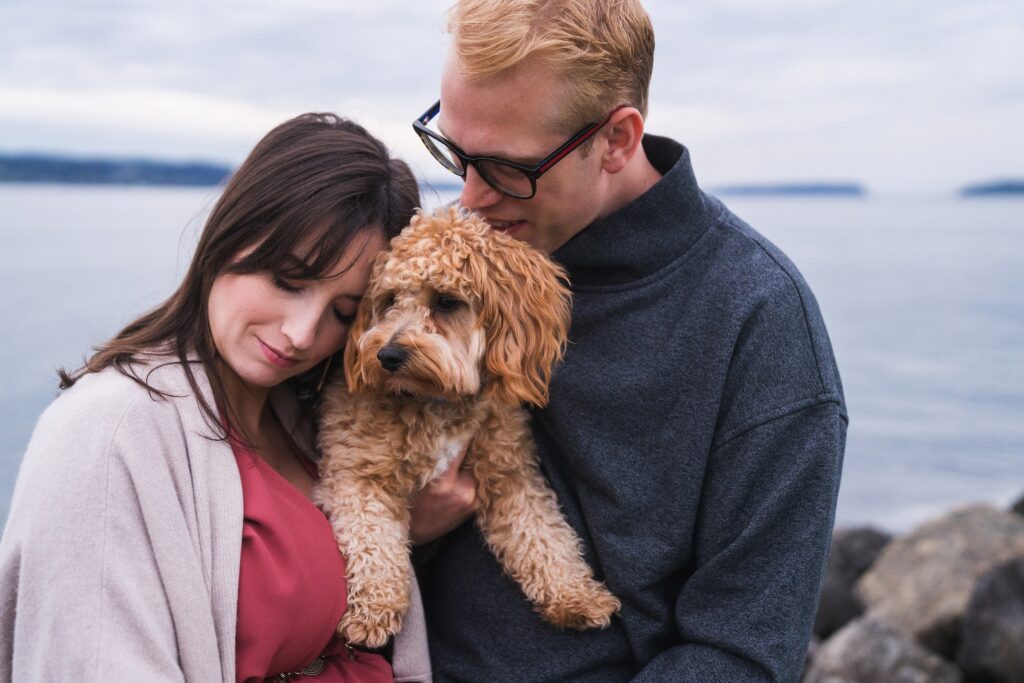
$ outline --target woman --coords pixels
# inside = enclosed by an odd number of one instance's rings
[[[208,220],[183,283],[169,299],[125,328],[71,375],[61,371],[63,394],[48,408],[37,425],[22,466],[0,552],[0,680],[253,681],[315,674],[323,681],[391,681],[392,669],[380,654],[352,650],[333,635],[345,605],[344,564],[326,519],[308,499],[316,474],[310,403],[300,400],[301,386],[315,387],[342,346],[376,254],[407,223],[418,201],[417,185],[408,167],[361,127],[332,115],[306,114],[284,123],[266,135],[230,180]],[[421,616],[415,606],[393,652],[397,680],[429,680]]]

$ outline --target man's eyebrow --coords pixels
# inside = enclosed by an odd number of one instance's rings
[[[543,157],[517,158],[512,156],[498,155],[487,155],[490,156],[497,156],[502,159],[525,166],[531,167],[539,164]]]
[[[479,157],[484,156],[491,157],[515,163],[526,166],[533,166],[539,163],[542,159],[542,157],[531,158],[527,159],[510,156],[500,152],[484,151],[486,152],[477,152],[470,155]],[[455,144],[444,131],[439,122],[438,125],[438,130],[445,139]]]

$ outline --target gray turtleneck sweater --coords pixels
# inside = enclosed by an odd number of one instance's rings
[[[798,681],[824,570],[838,490],[847,419],[839,376],[825,328],[813,295],[792,263],[773,245],[697,186],[686,149],[669,139],[646,136],[643,149],[664,178],[641,197],[582,231],[553,255],[569,270],[574,298],[570,348],[552,384],[550,407],[533,415],[541,464],[597,573],[622,601],[622,613],[603,631],[561,632],[537,617],[515,583],[503,575],[471,522],[450,533],[421,571],[435,676],[437,681],[698,681],[703,682]]]

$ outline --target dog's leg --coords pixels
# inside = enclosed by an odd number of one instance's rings
[[[409,605],[410,579],[410,554],[408,542],[408,513],[403,500],[397,500],[381,487],[367,481],[356,481],[340,472],[331,472],[328,464],[314,493],[314,498],[330,519],[338,543],[347,563],[347,606],[338,628],[339,634],[352,644],[379,647],[401,629],[403,617]]]
[[[583,556],[580,540],[559,510],[555,495],[546,484],[536,465],[533,443],[522,419],[517,417],[510,420],[502,420],[497,429],[482,428],[474,447],[473,470],[479,482],[481,505],[477,520],[485,539],[508,574],[516,581],[544,618],[557,626],[581,629],[608,626],[612,615],[620,609],[620,603],[601,582],[595,580]]]

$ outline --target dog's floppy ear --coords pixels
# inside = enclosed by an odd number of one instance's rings
[[[567,339],[570,316],[570,294],[565,271],[537,250],[507,236],[492,233],[470,257],[467,264],[481,294],[481,320],[486,332],[485,364],[489,377],[484,389],[487,398],[510,404],[528,403],[540,407],[547,405],[548,388],[554,366],[562,357]]]
[[[388,257],[388,252],[384,251],[378,255],[374,264],[367,291],[360,303],[354,321],[349,330],[344,350],[343,364],[346,383],[350,393],[357,393],[366,389],[368,384],[367,369],[361,350],[361,339],[363,335],[373,324],[373,313],[376,300],[379,295],[379,288],[376,286]],[[376,359],[369,359],[375,363]]]

